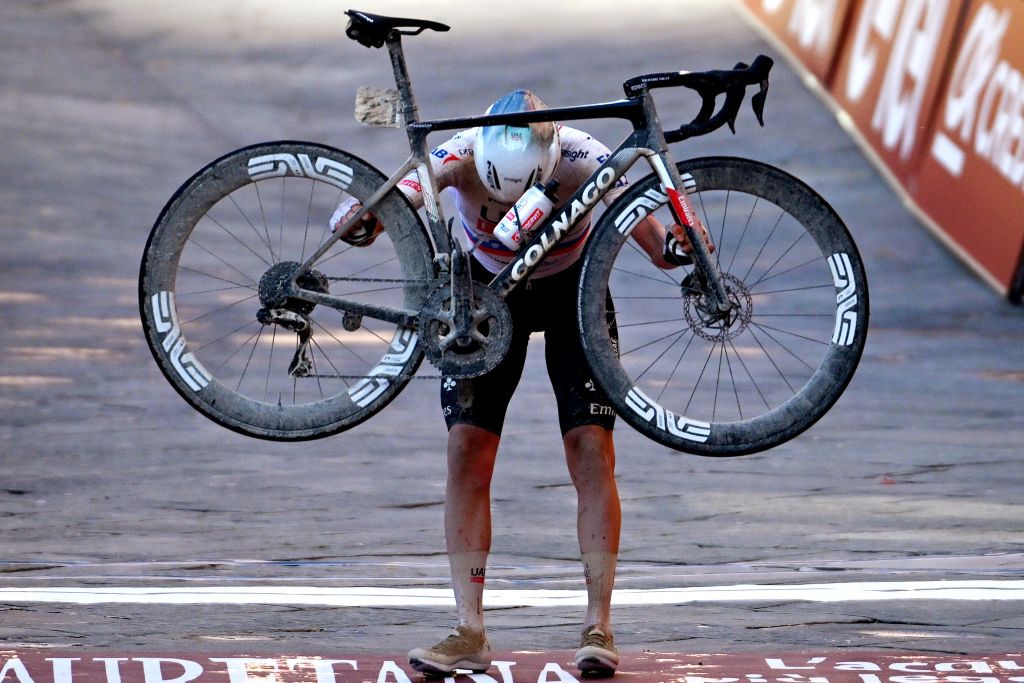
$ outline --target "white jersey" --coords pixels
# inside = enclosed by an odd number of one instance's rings
[[[455,205],[475,256],[490,272],[497,273],[515,258],[516,253],[503,245],[493,234],[493,230],[512,205],[493,198],[477,174],[473,158],[473,145],[478,129],[474,128],[457,134],[431,152],[430,160],[438,191],[451,187],[455,193]],[[559,182],[557,213],[565,202],[599,167],[610,156],[610,149],[585,132],[565,126],[559,126],[561,155],[552,177]],[[592,224],[588,215],[552,250],[534,273],[534,277],[544,277],[564,270],[579,259]],[[417,207],[422,206],[423,200],[417,173],[413,171],[399,183],[399,187]],[[624,177],[603,198],[608,205],[624,191],[626,183]]]

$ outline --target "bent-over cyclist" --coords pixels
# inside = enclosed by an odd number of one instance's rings
[[[441,408],[449,430],[444,528],[459,623],[452,634],[436,645],[409,652],[412,668],[429,675],[449,675],[456,669],[487,670],[492,660],[484,628],[482,595],[491,540],[490,484],[507,407],[522,374],[530,333],[544,331],[547,367],[556,398],[566,463],[578,496],[577,533],[588,593],[588,605],[576,666],[587,675],[611,675],[619,664],[611,627],[610,605],[619,545],[621,513],[614,473],[615,457],[612,435],[615,411],[594,381],[581,348],[575,314],[580,257],[591,226],[585,219],[552,251],[525,285],[512,291],[506,299],[513,321],[513,340],[507,356],[496,368],[479,377],[442,380]],[[473,255],[470,269],[475,280],[486,282],[517,256],[491,233],[514,202],[534,184],[556,181],[563,200],[577,190],[609,155],[608,147],[581,130],[548,122],[521,127],[492,126],[462,131],[434,149],[430,159],[437,190],[453,189],[456,207]],[[681,227],[669,232],[655,219],[649,216],[631,235],[657,266],[668,269],[686,262],[689,246]],[[493,103],[486,113],[524,112],[547,107],[529,90],[515,90]],[[369,214],[342,238],[364,247],[384,228]],[[417,208],[424,203],[420,180],[414,170],[398,184]],[[330,222],[335,229],[362,206],[351,200],[341,203]],[[603,198],[609,204],[625,190],[625,179]],[[614,315],[611,305],[607,324],[614,337]]]

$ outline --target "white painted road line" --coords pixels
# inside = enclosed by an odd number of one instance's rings
[[[62,587],[0,588],[0,603],[42,603],[95,604],[112,603],[186,605],[214,604],[257,605],[315,605],[349,607],[449,607],[455,605],[451,589],[423,588],[280,586],[133,587],[113,586]],[[649,606],[693,603],[783,601],[838,602],[909,600],[1024,601],[1024,580],[952,580],[948,581],[848,582],[808,584],[745,585],[651,589],[623,589],[615,591],[612,603],[617,606]],[[586,592],[582,590],[516,590],[495,589],[485,592],[487,607],[545,607],[586,605]]]

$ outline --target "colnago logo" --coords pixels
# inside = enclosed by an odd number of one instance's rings
[[[828,261],[837,291],[837,308],[835,325],[832,343],[844,346],[852,345],[857,330],[858,316],[854,309],[858,300],[855,281],[849,256],[845,253],[837,253],[829,257]]]
[[[187,344],[177,319],[173,292],[162,291],[152,295],[151,302],[155,326],[159,334],[164,334],[161,344],[172,366],[176,372],[192,391],[199,392],[210,383],[211,376],[192,353],[184,353]]]
[[[403,328],[397,331],[389,348],[390,353],[384,355],[379,364],[369,371],[366,377],[350,388],[347,392],[353,403],[363,408],[367,407],[382,395],[391,386],[392,378],[399,377],[416,349],[418,336],[412,329]]]
[[[858,23],[854,28],[851,49],[851,62],[844,87],[846,96],[853,102],[861,102],[880,67],[880,43],[890,44],[890,56],[886,65],[881,87],[870,123],[871,128],[880,134],[883,147],[896,152],[901,159],[906,159],[911,155],[921,124],[921,111],[930,76],[938,66],[936,59],[945,21],[955,19],[955,12],[949,12],[949,0],[866,0]]]
[[[627,393],[625,400],[627,406],[647,422],[654,421],[657,428],[676,437],[699,443],[705,443],[710,436],[712,426],[708,423],[689,419],[683,416],[677,416],[672,412],[666,410],[647,396],[638,387],[633,387]]]
[[[259,180],[290,175],[313,178],[330,184],[342,189],[347,189],[353,180],[353,172],[351,168],[326,157],[317,157],[315,161],[310,159],[309,155],[301,153],[297,155],[280,153],[253,157],[248,162],[248,173],[253,180]]]
[[[615,182],[616,172],[612,167],[606,167],[598,173],[597,177],[586,186],[578,199],[574,199],[570,207],[564,209],[548,230],[541,234],[541,241],[528,248],[515,262],[511,271],[511,280],[520,281],[531,268],[541,261],[544,257],[594,205],[602,194],[606,190]]]
[[[968,27],[952,73],[940,125],[932,142],[930,153],[954,178],[962,176],[967,152],[971,150],[991,165],[1014,186],[1024,189],[1024,75],[1001,56],[1004,42],[1012,17],[1011,9],[998,10],[989,2],[980,5]]]

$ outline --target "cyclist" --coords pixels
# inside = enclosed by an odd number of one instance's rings
[[[611,675],[619,664],[611,627],[610,607],[619,543],[621,512],[614,473],[613,408],[592,379],[581,348],[574,316],[581,253],[590,229],[589,218],[578,224],[550,254],[526,284],[515,289],[506,300],[514,320],[512,346],[502,363],[486,375],[469,379],[444,379],[441,391],[442,411],[449,429],[444,527],[459,622],[451,636],[432,647],[413,649],[409,654],[412,668],[429,675],[450,675],[455,669],[486,670],[491,662],[490,647],[484,632],[482,595],[491,540],[490,484],[507,406],[522,374],[530,332],[544,331],[548,371],[557,400],[559,421],[568,469],[578,495],[577,533],[587,586],[588,606],[576,666],[587,675]],[[550,122],[520,127],[493,126],[462,131],[432,151],[431,165],[438,189],[452,188],[465,233],[473,249],[472,276],[486,282],[516,256],[490,233],[511,206],[533,183],[557,180],[562,200],[576,191],[610,154],[608,148],[585,132]],[[689,247],[680,228],[669,232],[650,216],[631,234],[658,267],[671,268],[687,261]],[[536,110],[546,107],[530,90],[516,90],[499,99],[487,110],[487,114]],[[349,242],[367,246],[384,227],[370,214],[343,236]],[[416,206],[422,206],[421,186],[415,170],[398,185]],[[341,204],[331,220],[334,230],[361,205],[351,199]],[[604,197],[608,204],[625,190],[624,179]],[[614,337],[614,318],[606,321]]]

